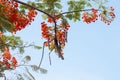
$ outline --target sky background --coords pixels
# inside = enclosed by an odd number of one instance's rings
[[[48,70],[48,73],[46,74],[35,75],[39,78],[36,80],[120,80],[120,25],[120,9],[119,4],[120,0],[109,0],[109,4],[106,5],[110,6],[112,6],[111,5],[115,7],[115,11],[116,17],[114,21],[109,26],[105,24],[101,21],[99,20],[94,23],[88,24],[84,23],[81,21],[79,21],[75,23],[71,21],[69,22],[71,26],[71,27],[68,34],[68,42],[64,50],[64,54],[65,60],[62,60],[58,58],[54,52],[51,55],[52,63],[51,67],[49,64],[48,53],[47,47],[45,50],[45,54],[42,65],[41,67],[42,67]],[[42,20],[40,16],[41,15],[38,15],[35,20],[32,24],[22,31],[19,32],[15,35],[19,35],[25,42],[34,42],[37,44],[42,46],[42,44],[44,41],[44,39],[41,39],[41,33],[40,24]],[[39,64],[40,59],[42,50],[35,50],[31,48],[30,48],[26,50],[25,55],[29,54],[30,55],[32,56],[32,60],[31,63],[34,64]],[[63,3],[63,5],[65,5],[64,0]]]

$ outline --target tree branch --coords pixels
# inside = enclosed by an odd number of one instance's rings
[[[54,17],[46,12],[42,10],[38,9],[38,8],[28,4],[18,0],[14,0],[14,1],[19,3],[20,4],[30,7],[34,9],[47,15],[53,19],[54,21]]]
[[[59,54],[60,52],[60,51],[59,47],[56,33],[57,33],[57,24],[55,18],[55,16],[53,16],[47,13],[46,12],[39,9],[38,8],[23,2],[18,0],[13,0],[21,4],[25,5],[34,9],[45,14],[51,18],[52,18],[54,22],[54,25],[55,29],[54,27],[55,36],[54,40],[56,49]]]
[[[14,0],[14,1],[19,3],[20,4],[30,7],[36,10],[45,14],[51,18],[53,19],[55,26],[55,30],[56,30],[56,26],[57,26],[54,16],[53,16],[46,12],[42,10],[41,10],[38,8],[28,4],[18,0]],[[54,32],[56,33],[56,31]]]
[[[1,44],[0,42],[0,46],[4,46],[5,45],[6,46],[19,48],[25,48],[32,47],[32,45],[24,45],[20,46],[20,45],[15,46],[8,44],[10,43],[5,43]]]
[[[65,14],[77,12],[87,11],[91,11],[93,9],[86,9],[82,10],[77,10],[65,12],[61,13],[55,16],[59,16]],[[101,10],[96,9],[96,10],[101,11]]]
[[[61,48],[57,39],[57,34],[56,36],[57,30],[57,24],[55,18],[57,16],[63,15],[64,14],[77,12],[86,11],[91,11],[93,9],[87,9],[81,10],[77,10],[66,12],[61,13],[55,16],[53,16],[46,12],[42,10],[41,10],[38,8],[28,4],[18,0],[13,0],[21,4],[32,8],[36,10],[45,14],[51,18],[54,22],[54,30],[55,36],[54,41],[55,47],[58,53],[59,53],[59,57],[62,59],[64,59],[62,55],[61,54]],[[99,11],[101,10],[96,9]],[[41,63],[40,64],[41,66]]]
[[[53,16],[42,10],[38,9],[38,8],[28,4],[18,0],[14,0],[14,1],[26,6],[30,7],[36,10],[45,14],[51,18],[53,19],[55,26],[55,34],[56,32],[56,26],[57,26],[54,16]]]
[[[26,66],[35,66],[33,65],[18,65],[15,67]]]

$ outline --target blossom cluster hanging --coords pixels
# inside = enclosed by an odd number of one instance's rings
[[[87,11],[82,14],[83,23],[84,22],[88,23],[87,24],[92,22],[96,22],[94,21],[98,20],[98,15],[100,18],[100,20],[109,25],[114,19],[115,17],[114,10],[113,6],[112,8],[111,6],[109,10],[105,10],[101,13],[98,13],[98,10],[93,8],[91,9],[91,13]]]
[[[109,10],[106,10],[99,14],[100,18],[102,19],[100,20],[107,24],[110,25],[110,24],[114,19],[115,18],[114,9],[113,7],[110,7]]]
[[[9,48],[5,48],[3,53],[2,54],[2,58],[1,56],[0,63],[1,69],[6,69],[4,70],[11,69],[15,69],[17,65],[17,61],[16,58],[11,55],[10,52]]]
[[[82,16],[83,21],[87,23],[95,22],[98,18],[98,14],[97,16],[98,10],[93,8],[91,10],[92,12],[91,13],[87,12],[84,12]]]
[[[32,20],[33,22],[35,15],[36,17],[37,12],[34,10],[33,9],[29,10],[28,11],[26,14],[23,14],[19,12],[18,7],[18,3],[13,0],[0,0],[0,7],[1,5],[0,10],[2,12],[0,12],[2,16],[7,17],[5,18],[9,18],[8,19],[15,27],[14,31],[12,32],[20,31],[20,30],[25,28],[27,25],[31,23]]]
[[[67,43],[67,31],[69,30],[70,26],[67,22],[64,26],[60,18],[56,17],[53,18],[56,20],[56,22],[60,21],[59,25],[58,23],[57,26],[51,25],[53,26],[49,26],[44,22],[41,23],[42,38],[46,39],[46,43],[45,41],[44,45],[49,48],[50,51],[53,51],[55,48],[55,50],[58,55],[58,56],[63,59],[62,54],[63,56],[63,50],[62,50],[65,46],[66,41]],[[54,23],[53,19],[52,20],[49,16],[47,20],[49,22],[47,23],[52,23],[53,24]],[[57,51],[56,47],[57,49],[57,47],[55,46],[58,45],[60,51]],[[55,43],[57,42],[54,41],[56,37],[57,41],[58,44]],[[55,30],[56,28],[56,32],[55,34]],[[61,54],[61,57],[60,56]]]

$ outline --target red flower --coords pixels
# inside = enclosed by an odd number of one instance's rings
[[[1,33],[0,31],[0,38],[3,34],[2,31]]]
[[[98,16],[97,13],[99,11],[93,8],[91,9],[92,11],[92,13],[88,13],[88,12],[83,13],[82,18],[84,22],[88,23],[95,22],[97,20]]]
[[[6,65],[7,69],[10,69],[10,65],[7,61]]]
[[[12,57],[12,63],[13,67],[16,67],[17,65],[17,61],[15,57]]]
[[[6,48],[5,51],[2,56],[4,60],[5,59],[10,60],[11,59],[11,55],[8,48]]]
[[[50,35],[49,29],[46,23],[44,22],[42,22],[41,25],[42,37],[48,40]]]
[[[2,58],[0,62],[0,65],[5,65],[7,69],[10,69],[11,65],[12,66],[15,68],[17,65],[17,61],[15,57],[12,57],[9,51],[9,48],[5,48],[4,51],[3,56],[2,54]],[[13,63],[10,63],[11,62]]]

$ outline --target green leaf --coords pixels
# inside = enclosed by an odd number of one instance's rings
[[[43,14],[42,13],[42,17],[45,21],[47,19],[47,15]]]
[[[55,48],[55,45],[53,45],[48,49],[52,52]]]
[[[44,6],[42,3],[36,3],[36,6],[41,9],[45,7]]]
[[[88,7],[92,7],[92,6],[88,1],[87,5]]]
[[[80,14],[81,13],[77,12],[75,13],[74,13],[73,17],[73,21],[76,22],[77,20],[80,21]]]
[[[25,9],[21,9],[20,12],[23,14],[25,14]]]
[[[8,19],[0,14],[0,21],[1,25],[0,26],[1,26],[0,31],[4,32],[8,31],[9,32],[13,32],[13,31],[15,27]]]
[[[64,17],[66,17],[71,20],[72,20],[73,16],[73,14],[69,13]]]
[[[24,48],[22,46],[20,49],[19,47],[19,52],[22,53],[24,53]]]
[[[31,57],[28,55],[24,57],[24,60],[27,62],[31,61]]]
[[[41,73],[46,74],[47,72],[47,70],[43,68],[38,67],[40,66],[35,65],[31,65],[32,70],[36,71],[40,70]]]
[[[47,70],[42,68],[40,68],[41,73],[42,73],[46,74],[47,72]]]
[[[39,46],[36,46],[35,44],[34,48],[37,49],[41,49],[43,47]]]
[[[6,36],[1,36],[2,41],[6,41]]]
[[[55,5],[58,9],[62,9],[62,5],[58,3],[55,3]]]

